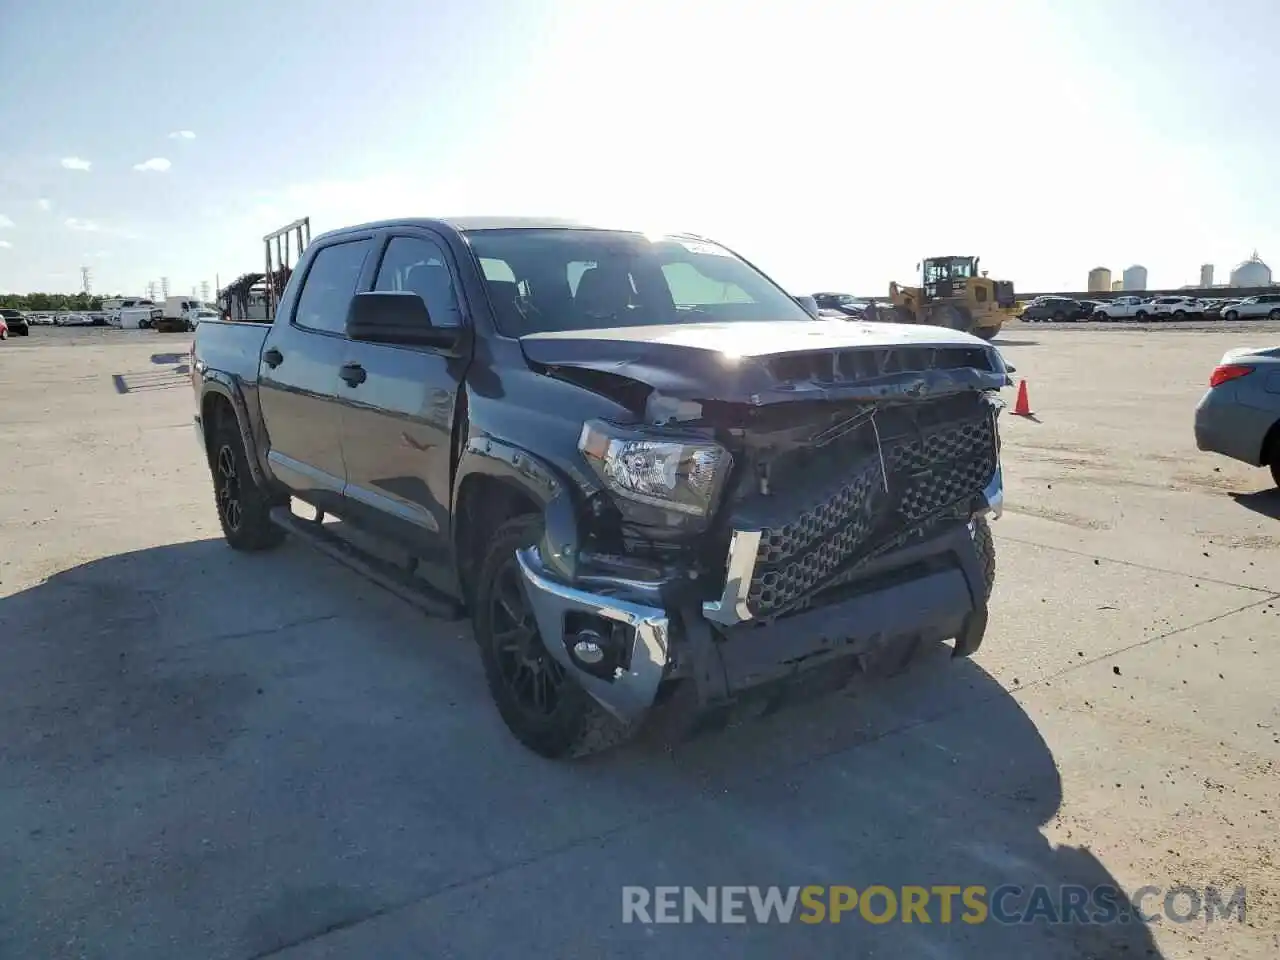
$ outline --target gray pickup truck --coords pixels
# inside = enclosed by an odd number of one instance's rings
[[[1010,374],[997,349],[970,335],[940,328],[818,319],[755,267],[722,246],[692,235],[659,237],[548,220],[460,219],[380,222],[326,233],[307,246],[269,323],[202,321],[192,347],[198,434],[211,471],[220,526],[232,548],[261,551],[295,534],[437,615],[470,618],[492,696],[513,736],[545,757],[577,756],[618,743],[658,716],[681,732],[845,682],[858,670],[899,669],[921,643],[953,641],[955,656],[973,654],[983,639],[996,558],[987,519],[1002,509],[998,414]],[[297,501],[311,506],[314,517],[293,512]]]

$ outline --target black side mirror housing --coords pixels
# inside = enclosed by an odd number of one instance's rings
[[[398,345],[431,347],[442,353],[451,354],[458,350],[463,340],[463,328],[433,326],[425,302],[418,294],[407,291],[371,291],[357,294],[352,298],[345,325],[346,336],[355,341]]]

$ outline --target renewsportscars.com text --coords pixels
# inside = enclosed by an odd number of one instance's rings
[[[1170,887],[1144,886],[1130,893],[1110,885],[1091,887],[1066,885],[1057,887],[1006,885],[990,888],[982,885],[872,886],[810,886],[624,887],[622,891],[623,922],[649,924],[708,923],[793,923],[817,924],[845,922],[951,924],[1102,924],[1135,922],[1210,923],[1226,920],[1245,921],[1245,887],[1224,890],[1211,886],[1199,888],[1182,885]]]

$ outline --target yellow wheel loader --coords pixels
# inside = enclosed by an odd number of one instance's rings
[[[899,322],[942,326],[971,333],[989,340],[997,334],[1015,306],[1013,282],[990,280],[985,271],[979,273],[977,257],[947,256],[924,259],[920,265],[922,282],[920,287],[900,287],[895,281],[890,284],[890,300],[893,305],[893,320]]]

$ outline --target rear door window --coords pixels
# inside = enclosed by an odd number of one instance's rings
[[[368,238],[326,246],[317,253],[309,269],[295,309],[294,323],[303,328],[323,332],[340,334],[344,332],[346,317],[370,244]]]

